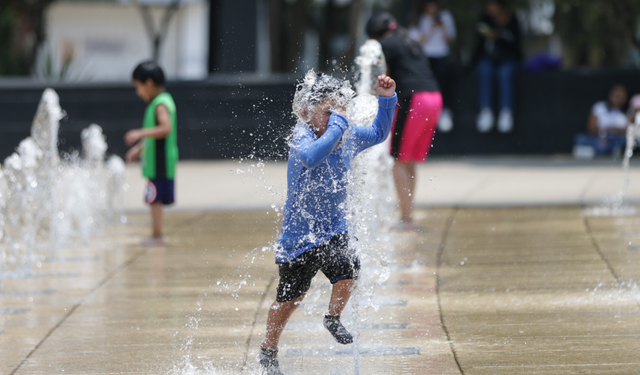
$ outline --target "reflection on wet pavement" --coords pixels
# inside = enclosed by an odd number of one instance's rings
[[[537,208],[441,208],[417,211],[423,233],[386,235],[372,260],[386,259],[386,266],[371,260],[369,267],[388,267],[392,273],[382,284],[363,276],[359,297],[345,309],[344,324],[359,335],[359,374],[576,374],[635,374],[640,363],[637,357],[640,316],[638,279],[640,274],[640,217],[587,217],[579,207],[541,207]],[[277,217],[265,212],[195,213],[167,215],[168,247],[143,249],[134,244],[149,231],[145,215],[131,217],[128,226],[110,229],[104,236],[95,239],[91,247],[73,247],[60,251],[60,262],[43,262],[28,279],[0,279],[0,374],[84,374],[109,373],[255,374],[257,349],[263,339],[267,310],[274,298],[277,279],[272,250],[268,247],[278,233]],[[354,347],[336,344],[320,324],[332,289],[324,276],[318,274],[311,290],[283,333],[280,351],[280,365],[289,374],[354,374]]]

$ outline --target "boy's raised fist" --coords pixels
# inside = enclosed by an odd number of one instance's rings
[[[386,97],[390,97],[394,94],[396,87],[395,81],[388,76],[383,74],[383,75],[378,76],[378,83],[377,92],[379,96]]]

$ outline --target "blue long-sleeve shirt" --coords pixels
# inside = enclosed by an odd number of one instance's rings
[[[288,184],[287,197],[284,209],[284,219],[282,229],[277,241],[276,263],[285,263],[336,235],[348,230],[346,214],[348,175],[352,159],[362,151],[385,140],[391,129],[397,101],[397,95],[390,97],[379,97],[379,109],[371,127],[350,126],[344,116],[334,113],[330,117],[326,132],[320,138],[305,124],[297,124],[290,145],[288,165]],[[336,151],[336,146],[341,142],[340,146]]]

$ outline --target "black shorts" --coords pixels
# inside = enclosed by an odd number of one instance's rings
[[[342,280],[357,279],[360,268],[360,262],[354,250],[349,248],[347,232],[333,237],[329,240],[303,253],[288,263],[278,263],[280,280],[277,290],[276,302],[289,302],[303,295],[309,290],[312,280],[318,271],[322,271],[332,284]]]
[[[149,180],[148,183],[145,195],[145,203],[150,204],[161,203],[165,205],[174,204],[174,180],[163,178],[159,178],[157,179]]]

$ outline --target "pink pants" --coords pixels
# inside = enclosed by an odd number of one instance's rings
[[[391,147],[391,154],[397,160],[401,162],[424,162],[426,159],[431,146],[435,131],[442,109],[443,104],[440,92],[419,92],[413,94],[410,99],[400,99],[398,108],[396,106],[396,113],[392,130]]]

